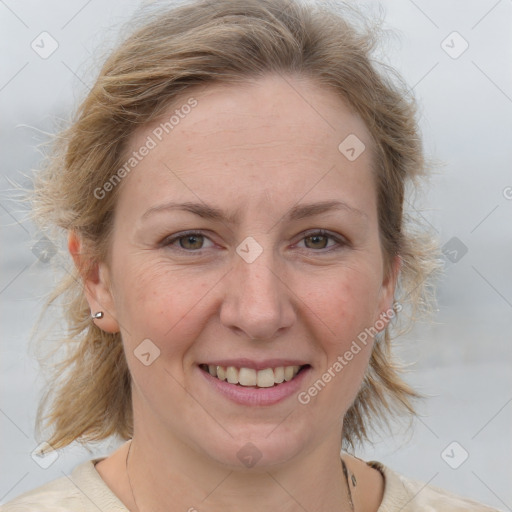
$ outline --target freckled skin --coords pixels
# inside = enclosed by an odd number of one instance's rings
[[[246,496],[266,487],[266,503],[272,505],[289,503],[278,489],[268,489],[268,469],[303,497],[303,503],[337,505],[341,491],[339,453],[342,417],[355,399],[371,353],[371,342],[307,405],[300,405],[295,396],[269,407],[248,407],[232,403],[205,384],[198,374],[198,362],[231,357],[265,358],[300,358],[313,366],[304,389],[312,385],[347,350],[360,332],[372,325],[392,303],[396,274],[385,276],[379,240],[375,186],[371,170],[371,138],[363,122],[338,97],[306,79],[289,78],[295,89],[281,78],[272,76],[244,85],[209,86],[192,92],[199,103],[124,180],[115,216],[110,267],[101,265],[103,279],[89,285],[92,310],[108,309],[111,323],[120,329],[133,382],[135,433],[133,444],[134,470],[147,505],[156,491],[187,509],[200,488],[209,489],[230,471],[234,471],[226,485],[226,495],[212,495],[210,511],[234,503],[253,511]],[[235,225],[208,220],[183,211],[161,212],[141,220],[148,208],[170,201],[204,202],[230,212],[241,209]],[[283,216],[298,203],[311,203],[328,200],[344,201],[364,215],[336,211],[288,223]],[[186,230],[201,230],[205,237],[201,254],[160,243],[164,238]],[[305,245],[304,232],[322,228],[351,242],[328,253],[337,243]],[[338,145],[352,132],[365,143],[367,150],[352,163],[339,152]],[[236,454],[249,441],[263,454],[257,468],[247,474]],[[133,354],[137,346],[148,337],[160,350],[160,358],[146,367]],[[250,265],[236,253],[236,246],[250,235],[264,250]],[[113,456],[99,465],[106,476],[113,467],[123,474],[122,460]],[[139,147],[158,123],[142,128],[132,137],[131,146]],[[112,486],[127,494],[125,481],[112,478]],[[170,489],[164,482],[170,478],[180,484]],[[314,467],[322,477],[312,479],[309,470]],[[153,487],[142,483],[143,475],[151,478]]]

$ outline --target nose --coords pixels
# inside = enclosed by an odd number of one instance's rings
[[[246,336],[251,339],[266,340],[274,339],[295,323],[296,317],[293,292],[287,287],[284,265],[276,262],[271,250],[264,250],[256,260],[249,263],[235,253],[233,268],[226,277],[226,287],[220,314],[220,319],[223,325],[233,330],[238,334]]]

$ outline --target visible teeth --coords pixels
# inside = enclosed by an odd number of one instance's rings
[[[239,382],[238,377],[238,371],[235,367],[229,366],[231,367],[227,367],[226,372],[227,381],[232,384],[236,384]]]
[[[257,375],[256,370],[248,368],[240,368],[238,377],[238,381],[241,385],[246,386],[255,386],[257,382]],[[258,373],[258,386],[259,384],[259,372]],[[272,384],[273,386],[273,381]]]
[[[226,380],[226,372],[225,368],[221,366],[217,366],[216,368],[217,372],[217,378],[222,381]]]
[[[222,381],[226,380],[230,383],[248,387],[255,386],[262,388],[267,388],[283,382],[292,380],[299,371],[300,366],[292,366],[269,368],[257,371],[255,369],[243,367],[237,368],[232,366],[226,367],[211,365],[203,365],[212,376],[217,378]]]
[[[257,376],[257,383],[258,387],[271,387],[273,386],[275,382],[274,371],[272,368],[262,370],[258,371]]]
[[[274,379],[276,383],[282,383],[284,380],[284,367],[277,367],[274,371]]]
[[[298,368],[294,366],[289,366],[284,368],[284,377],[285,381],[290,381],[293,377],[295,372],[295,368]]]

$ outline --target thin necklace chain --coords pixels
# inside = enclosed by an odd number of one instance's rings
[[[129,485],[133,501],[135,505],[137,512],[141,512],[136,501],[129,473],[128,468],[128,461],[131,449],[132,444],[132,440],[130,440],[130,442],[126,458],[126,471]]]
[[[351,509],[352,512],[355,512],[355,509],[352,497],[352,493],[350,488],[349,479],[349,473],[348,469],[344,460],[340,457],[341,461],[348,492],[348,496],[349,502]],[[351,480],[354,487],[357,485],[357,481],[355,475],[352,473],[350,473]]]
[[[344,460],[340,457],[344,475],[347,486],[349,503],[351,508],[351,512],[355,512],[354,503],[353,504],[352,493],[350,488],[349,479],[349,472]],[[128,462],[132,444],[132,440],[130,440],[126,458],[126,472],[130,489],[133,502],[135,505],[137,512],[141,512],[135,498],[133,487],[131,482],[130,475],[128,469]],[[351,482],[354,487],[358,484],[354,474],[350,473]]]

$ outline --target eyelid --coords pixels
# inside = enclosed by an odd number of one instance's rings
[[[345,247],[350,245],[350,242],[343,236],[339,234],[330,232],[330,231],[324,229],[318,228],[308,230],[302,233],[299,242],[304,240],[306,238],[316,235],[323,236],[335,241],[337,245],[329,248],[317,250],[318,251],[313,250],[313,252],[321,253],[325,253]]]
[[[209,240],[214,243],[202,230],[188,230],[190,231],[179,232],[175,234],[167,236],[157,245],[160,247],[167,247],[176,242],[180,239],[188,236],[197,235],[201,236],[205,239]],[[200,253],[203,249],[194,250],[190,250],[184,249],[178,246],[176,250],[189,253]]]
[[[312,228],[300,234],[300,238],[297,243],[301,242],[308,237],[315,235],[323,236],[336,242],[336,245],[331,247],[317,250],[305,248],[302,250],[312,251],[319,254],[332,252],[343,248],[350,245],[350,242],[343,236],[339,234],[331,232],[327,230],[319,228]],[[163,248],[169,247],[180,239],[188,236],[197,235],[201,236],[214,244],[214,242],[207,236],[203,230],[190,230],[181,232],[165,237],[158,245]],[[209,248],[203,248],[195,250],[189,250],[176,246],[175,251],[191,254],[201,254],[203,250],[208,249]]]

